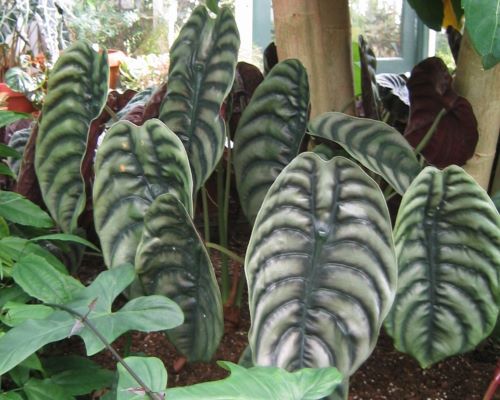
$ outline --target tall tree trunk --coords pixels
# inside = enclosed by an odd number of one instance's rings
[[[482,66],[480,57],[473,48],[466,31],[462,40],[454,83],[456,91],[470,102],[478,122],[479,139],[473,156],[467,163],[464,168],[487,191],[493,166],[500,129],[500,63],[491,69],[485,71]]]
[[[298,58],[304,65],[308,71],[311,93],[311,118],[326,111],[342,111],[354,115],[354,93],[351,50],[351,29],[348,0],[273,0],[276,45],[279,59]]]

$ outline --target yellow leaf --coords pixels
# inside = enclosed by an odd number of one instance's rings
[[[444,13],[442,24],[443,29],[444,28],[448,28],[446,27],[451,26],[458,30],[462,29],[461,28],[461,25],[457,18],[450,0],[441,0],[443,1]]]

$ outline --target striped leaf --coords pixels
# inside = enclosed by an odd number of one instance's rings
[[[177,136],[158,120],[151,119],[140,128],[126,121],[118,122],[110,128],[97,152],[95,163],[95,179],[93,191],[94,215],[95,226],[100,239],[105,263],[109,268],[127,262],[133,263],[142,231],[144,214],[155,198],[164,193],[173,193],[192,215],[192,179],[185,150]]]
[[[191,16],[180,32],[170,51],[170,66],[167,92],[158,117],[180,137],[186,149],[191,164],[195,192],[200,188],[214,169],[223,153],[225,134],[224,123],[219,114],[222,103],[232,87],[239,45],[239,36],[234,18],[228,9],[222,8],[215,19],[211,19],[205,6],[199,6],[193,12]]]
[[[158,197],[147,211],[144,221],[144,231],[137,252],[135,263],[141,285],[145,289],[147,294],[157,294],[166,296],[176,302],[184,313],[184,324],[167,332],[169,339],[189,360],[209,361],[217,348],[223,332],[223,321],[221,296],[209,256],[184,206],[172,194],[165,194]]]
[[[412,181],[420,173],[421,168],[411,146],[398,131],[383,122],[353,117],[338,112],[328,112],[317,117],[309,124],[310,134],[339,143],[349,154],[355,158],[365,167],[380,175],[400,194],[404,193]]]
[[[13,133],[9,141],[9,147],[13,148],[20,154],[24,154],[24,149],[29,139],[32,129],[31,127],[18,130]],[[16,176],[18,176],[21,166],[22,158],[16,157],[10,157],[6,160],[9,166]]]
[[[86,150],[87,135],[91,121],[99,115],[105,103],[108,86],[108,66],[106,53],[98,54],[92,49],[90,43],[82,41],[76,43],[64,51],[51,72],[48,84],[48,91],[42,111],[42,117],[39,127],[35,153],[35,168],[44,201],[51,215],[64,232],[75,232],[78,218],[85,206],[85,185],[80,172],[82,160]]]
[[[309,100],[309,90],[307,74],[302,64],[297,60],[286,60],[276,65],[271,71],[262,84],[258,86],[249,104],[241,116],[235,136],[234,151],[234,164],[237,187],[243,211],[249,220],[253,223],[269,188],[282,170],[298,153],[306,129]]]
[[[471,350],[492,331],[498,315],[500,262],[500,217],[486,193],[460,167],[451,166],[442,171],[429,166],[415,179],[402,200],[395,227],[395,240],[399,266],[398,290],[394,305],[386,322],[386,328],[394,339],[396,348],[410,354],[418,360],[422,367],[426,367],[449,356]]]
[[[319,367],[334,366],[346,377],[352,374],[373,350],[382,321],[389,310],[395,293],[397,269],[389,215],[383,195],[374,181],[354,163],[342,157],[336,157],[326,162],[314,153],[302,153],[282,172],[270,189],[255,222],[247,253],[245,265],[249,291],[249,302],[252,324],[249,335],[255,365],[272,365],[294,370],[306,367]]]

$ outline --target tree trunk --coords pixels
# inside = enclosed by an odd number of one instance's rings
[[[479,139],[473,156],[463,168],[487,191],[489,183],[496,151],[500,128],[500,63],[491,69],[485,71],[482,66],[480,57],[473,48],[466,31],[462,40],[454,83],[456,91],[470,102],[478,122]]]
[[[351,45],[351,30],[348,0],[273,0],[275,35],[279,59],[298,58],[307,69],[311,93],[311,118],[327,111],[341,111],[354,115],[354,90],[352,68]]]

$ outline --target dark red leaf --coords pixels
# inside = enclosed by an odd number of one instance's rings
[[[422,152],[428,162],[440,168],[453,164],[462,165],[472,156],[478,139],[477,122],[470,104],[465,98],[458,96],[452,88],[452,78],[442,60],[436,57],[425,59],[415,67],[407,84],[410,95],[410,114],[405,136],[412,146],[416,147],[422,140],[441,110],[445,109],[446,113],[438,124],[436,131]]]
[[[255,90],[265,78],[257,67],[251,64],[244,62],[238,62],[236,69],[235,80],[231,91],[232,111],[229,121],[229,130],[232,138],[233,138],[242,113],[248,104]]]
[[[379,120],[379,106],[376,76],[376,69],[377,63],[375,54],[364,39],[362,35],[359,35],[358,40],[360,60],[361,72],[362,103],[365,117]]]
[[[142,125],[146,121],[152,118],[157,118],[159,115],[159,110],[165,96],[167,89],[167,83],[162,84],[153,94],[147,103],[146,103],[143,115],[142,123],[136,125]]]

